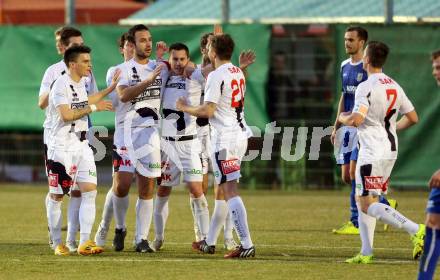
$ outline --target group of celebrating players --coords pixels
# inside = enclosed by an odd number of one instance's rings
[[[91,49],[83,44],[81,32],[73,27],[64,27],[56,31],[57,49],[64,59],[46,69],[40,91],[39,106],[47,111],[44,126],[44,141],[49,188],[46,204],[50,241],[56,255],[68,255],[75,251],[82,255],[98,254],[102,252],[113,215],[115,220],[114,250],[123,251],[127,228],[125,220],[128,204],[128,193],[134,176],[138,187],[138,197],[136,205],[135,251],[142,253],[160,251],[165,239],[165,227],[168,215],[168,202],[172,187],[178,185],[182,177],[190,193],[190,204],[194,219],[195,240],[192,249],[213,255],[220,230],[225,227],[225,247],[231,250],[224,258],[245,258],[255,256],[255,249],[250,236],[245,206],[237,191],[241,160],[245,153],[251,132],[246,124],[243,110],[246,88],[245,69],[255,61],[255,55],[251,50],[240,53],[240,68],[230,63],[234,45],[232,38],[217,27],[214,32],[201,36],[200,45],[203,61],[199,66],[190,61],[188,46],[182,43],[173,43],[169,47],[163,42],[156,43],[156,60],[150,59],[153,49],[152,38],[148,27],[136,24],[119,38],[119,46],[124,62],[109,69],[106,78],[108,89],[98,91],[91,67]],[[419,121],[414,107],[399,84],[382,71],[389,52],[388,46],[380,41],[368,41],[368,31],[361,27],[355,26],[347,28],[344,36],[346,52],[351,56],[341,64],[342,94],[331,139],[335,146],[338,164],[342,165],[343,180],[352,185],[350,222],[334,232],[341,234],[361,234],[361,252],[346,262],[367,264],[373,262],[373,243],[376,220],[407,231],[414,246],[413,259],[421,258],[419,279],[432,279],[440,248],[436,241],[440,236],[440,195],[437,191],[440,184],[439,172],[434,174],[429,184],[433,188],[428,205],[427,226],[415,223],[396,210],[397,202],[386,198],[390,175],[398,154],[397,132],[408,128]],[[95,218],[95,205],[97,178],[93,152],[88,143],[89,117],[92,112],[115,110],[115,128],[113,148],[113,186],[107,193],[102,218],[94,240],[89,239]],[[206,197],[208,165],[212,167],[216,184],[214,213],[210,223]],[[70,194],[67,238],[65,245],[61,238],[61,201],[65,194]],[[432,55],[433,74],[440,86],[440,50]],[[148,235],[154,217],[155,240],[150,244]],[[234,228],[240,240],[239,246],[235,243],[232,232]],[[79,247],[75,241],[78,228],[80,232]],[[156,180],[158,185],[154,204],[153,199]],[[170,56],[164,60],[165,52]],[[112,101],[104,100],[107,95]]]
[[[230,35],[222,33],[221,27],[216,26],[214,32],[203,35],[200,42],[203,61],[199,66],[190,61],[188,47],[182,42],[173,43],[168,47],[163,41],[156,44],[156,60],[150,59],[153,49],[152,37],[148,27],[140,24],[132,27],[119,38],[119,46],[124,62],[107,70],[107,89],[98,91],[91,67],[91,49],[84,44],[81,32],[73,27],[62,27],[55,32],[58,53],[63,55],[63,59],[46,70],[39,93],[39,107],[47,111],[44,126],[45,159],[49,186],[46,203],[50,245],[56,255],[68,255],[75,252],[83,256],[103,253],[111,220],[115,219],[114,251],[124,250],[127,228],[125,220],[128,207],[128,191],[135,176],[139,194],[136,204],[135,251],[142,253],[150,253],[160,250],[164,242],[165,227],[168,216],[168,200],[173,187],[180,184],[181,176],[190,193],[190,204],[194,219],[195,241],[192,245],[193,250],[214,255],[220,229],[224,227],[224,245],[229,251],[224,258],[245,258],[255,256],[255,248],[250,237],[245,206],[237,191],[241,160],[247,148],[247,140],[252,134],[245,121],[243,106],[246,88],[245,69],[255,61],[254,51],[243,51],[240,55],[240,67],[233,65],[231,59],[234,48],[234,42]],[[93,242],[90,237],[95,218],[95,205],[97,178],[93,152],[88,142],[88,132],[91,125],[89,115],[96,111],[115,111],[115,128],[113,148],[113,184],[106,197],[102,218]],[[205,195],[208,185],[207,174],[210,166],[216,182],[214,212],[210,223],[207,199]],[[61,204],[65,194],[70,195],[66,243],[62,242],[61,232],[62,222]],[[155,240],[150,244],[148,236],[154,218]],[[241,243],[236,244],[232,232],[234,228]],[[80,239],[78,247],[75,236],[79,229]],[[158,185],[154,204],[153,199],[156,180]],[[164,56],[168,51],[169,59],[165,61]]]

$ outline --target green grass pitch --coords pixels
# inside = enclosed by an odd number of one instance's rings
[[[216,255],[202,255],[192,251],[190,245],[194,237],[187,193],[177,189],[170,198],[170,213],[165,234],[166,238],[163,250],[157,253],[140,255],[132,249],[135,213],[134,208],[136,198],[133,191],[130,196],[130,206],[127,217],[128,231],[125,252],[112,252],[113,225],[103,255],[85,257],[76,255],[64,257],[55,256],[47,244],[47,225],[44,204],[46,189],[43,185],[0,185],[0,279],[184,279],[380,279],[416,279],[418,263],[411,258],[412,248],[408,233],[393,228],[388,232],[383,232],[383,225],[378,222],[376,227],[375,250],[376,262],[371,265],[352,265],[344,263],[345,259],[354,255],[360,250],[359,236],[340,236],[332,234],[330,230],[348,219],[348,191],[305,191],[297,192],[257,191],[253,192],[245,191],[241,193],[247,209],[252,238],[257,250],[257,258],[246,260],[223,260],[222,233],[219,237]],[[424,221],[424,212],[428,192],[402,192],[396,191],[389,196],[397,199],[401,213],[420,223]],[[95,231],[101,217],[102,208],[107,188],[99,188],[98,192]],[[213,207],[213,194],[211,188],[208,197],[211,211]],[[152,227],[149,238],[154,239]],[[63,209],[65,223],[66,202]]]

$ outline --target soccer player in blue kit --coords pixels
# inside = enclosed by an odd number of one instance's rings
[[[418,280],[433,279],[436,266],[440,253],[440,169],[438,169],[432,176],[429,182],[429,186],[431,190],[426,211],[427,211],[426,224],[425,246],[423,254],[421,258],[418,277]],[[440,86],[440,49],[433,52],[431,56],[433,72],[432,73],[436,81],[438,86]]]
[[[357,128],[349,126],[344,126],[336,119],[331,137],[332,144],[335,146],[335,153],[337,164],[341,166],[342,179],[346,184],[350,184],[352,188],[350,195],[350,213],[351,211],[350,221],[346,222],[338,229],[333,229],[333,233],[338,234],[359,234],[358,221],[358,210],[356,206],[355,195],[355,175],[356,163],[358,155],[358,145]],[[354,105],[355,93],[357,86],[368,78],[367,72],[363,68],[362,59],[364,47],[368,39],[368,33],[366,29],[358,26],[351,26],[346,29],[344,37],[346,52],[350,57],[341,63],[342,94],[339,102],[337,116],[342,112],[348,112],[352,111]],[[395,208],[397,204],[395,200],[388,201],[381,195],[381,202],[389,205]],[[385,230],[387,229],[387,225],[385,225]]]

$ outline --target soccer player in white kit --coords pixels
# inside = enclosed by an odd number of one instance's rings
[[[365,49],[363,59],[363,66],[368,74],[368,79],[357,86],[355,97],[355,104],[352,112],[344,112],[339,115],[339,121],[345,125],[358,127],[359,143],[359,155],[356,170],[356,198],[359,211],[359,226],[362,245],[361,252],[354,257],[346,260],[346,262],[367,264],[373,262],[373,242],[376,219],[397,228],[402,228],[409,233],[414,246],[413,258],[417,259],[423,251],[423,241],[425,233],[425,226],[416,224],[391,207],[379,202],[380,194],[386,194],[392,169],[397,158],[398,148],[398,141],[396,131],[406,129],[419,121],[416,111],[403,90],[394,80],[382,72],[389,50],[385,44],[377,41],[370,41]],[[397,121],[398,112],[403,116]]]
[[[68,68],[68,72],[57,79],[50,92],[48,109],[50,113],[52,126],[50,133],[47,165],[50,197],[47,208],[48,221],[54,244],[56,255],[69,255],[69,249],[61,242],[61,233],[62,217],[61,204],[64,195],[69,193],[71,187],[76,183],[80,189],[82,198],[79,211],[80,231],[80,244],[77,250],[78,254],[84,255],[99,254],[104,250],[89,239],[95,216],[95,205],[97,177],[93,153],[88,143],[86,136],[88,129],[88,114],[97,111],[107,111],[112,109],[111,102],[102,100],[106,96],[116,87],[119,72],[115,73],[113,81],[110,87],[92,96],[88,97],[83,77],[88,76],[91,70],[90,48],[83,46],[74,46],[67,49],[64,55],[64,61]]]
[[[163,115],[161,131],[162,169],[161,183],[157,191],[154,213],[155,237],[153,244],[153,249],[158,250],[162,247],[164,240],[164,233],[169,211],[168,202],[172,187],[179,185],[181,176],[188,187],[194,208],[194,216],[200,231],[201,239],[205,239],[208,233],[209,225],[209,213],[207,201],[203,192],[202,183],[203,176],[202,163],[200,159],[201,145],[197,135],[196,117],[190,115],[176,109],[176,102],[180,97],[184,98],[192,105],[200,105],[200,99],[205,80],[200,67],[195,69],[187,79],[184,75],[184,71],[189,61],[189,49],[184,43],[174,43],[169,48],[170,57],[169,62],[171,68],[170,77],[166,83],[162,98],[162,111]]]
[[[127,171],[132,172],[135,171],[127,157],[126,153],[120,153],[125,146],[123,143],[123,124],[126,112],[129,111],[130,103],[121,103],[115,90],[109,96],[112,102],[113,108],[115,112],[115,130],[112,156],[113,168],[113,187],[116,183],[116,178],[115,174],[120,171]],[[107,193],[103,209],[102,218],[95,236],[95,243],[99,246],[103,247],[105,244],[111,221],[113,217],[113,191],[111,187]],[[119,50],[125,62],[131,60],[134,55],[134,45],[128,39],[128,32],[122,34],[118,40]],[[121,64],[110,67],[107,72],[106,79],[107,86],[110,86],[114,72],[116,71]]]
[[[44,138],[45,158],[47,158],[47,151],[48,139],[51,133],[50,130],[52,125],[51,122],[51,117],[47,109],[49,98],[49,92],[55,81],[61,76],[67,73],[68,69],[64,61],[62,60],[47,68],[44,74],[41,85],[39,95],[39,107],[45,110],[45,120],[43,125],[44,129]],[[73,252],[77,250],[76,239],[76,235],[79,225],[79,209],[81,201],[81,194],[76,185],[71,189],[68,210],[68,222],[67,229],[66,246]],[[82,45],[83,43],[82,33],[78,29],[67,26],[59,29],[55,32],[57,49],[59,54],[63,54],[66,49],[74,45]],[[92,72],[86,78],[84,76],[86,88],[89,95],[98,91],[95,80],[93,79]],[[46,208],[49,198],[49,192],[46,198]],[[49,244],[51,244],[51,238],[49,238]]]
[[[135,237],[136,251],[142,253],[153,252],[147,239],[152,220],[154,185],[156,178],[161,176],[160,139],[159,135],[160,105],[160,98],[163,86],[168,77],[168,68],[161,62],[149,59],[152,51],[152,37],[146,25],[136,25],[129,29],[129,41],[135,46],[135,53],[134,58],[120,65],[121,77],[117,87],[117,93],[121,102],[129,104],[129,110],[125,115],[123,133],[120,137],[124,146],[120,147],[118,154],[125,157],[124,162],[130,161],[131,168],[128,170],[116,172],[113,198],[114,215],[116,225],[113,245],[116,251],[123,251],[126,232],[125,218],[128,206],[128,194],[134,173],[137,175],[139,196],[136,205],[136,232]]]
[[[241,160],[246,151],[248,138],[250,134],[250,130],[245,121],[244,116],[245,78],[240,68],[233,65],[231,59],[234,47],[234,42],[228,34],[214,36],[211,41],[208,55],[215,69],[208,77],[205,88],[205,97],[204,104],[199,106],[189,106],[185,99],[180,98],[176,105],[176,109],[198,117],[208,117],[212,128],[211,137],[212,144],[211,149],[211,158],[213,165],[215,180],[223,191],[231,215],[234,223],[234,227],[240,239],[241,245],[223,257],[228,258],[245,258],[255,256],[255,248],[252,242],[248,226],[246,209],[242,200],[238,193],[238,180],[241,176],[240,171]],[[193,249],[206,253],[214,254],[215,250],[214,244],[208,244],[205,240],[193,243]]]

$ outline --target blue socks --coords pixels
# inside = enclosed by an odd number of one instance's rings
[[[358,222],[358,211],[355,198],[355,193],[356,185],[355,180],[351,180],[351,185],[352,189],[350,195],[350,207],[351,215],[350,220],[357,229],[359,227]]]
[[[426,234],[424,244],[424,251],[420,261],[418,280],[429,280],[433,279],[436,266],[440,253],[440,230],[426,227]]]

